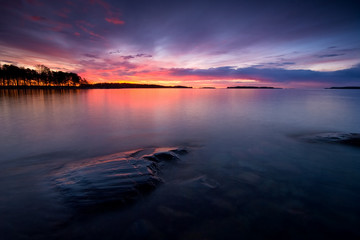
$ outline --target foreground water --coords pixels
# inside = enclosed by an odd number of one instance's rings
[[[198,89],[121,89],[117,90],[0,90],[0,225],[1,239],[237,239],[360,239],[360,148],[343,145],[302,142],[297,136],[326,132],[360,132],[360,92],[355,90],[298,90]],[[128,205],[103,209],[92,212],[83,212],[66,202],[63,195],[54,185],[53,178],[61,172],[98,157],[152,147],[185,147],[192,150],[179,161],[165,166],[160,173],[163,181],[156,189]]]

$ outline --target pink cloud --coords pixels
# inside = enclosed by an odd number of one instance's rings
[[[46,20],[46,18],[41,16],[30,16],[30,20],[35,21],[42,21]]]
[[[92,36],[103,39],[104,38],[100,35],[96,33],[95,33],[92,31],[81,25],[78,26],[78,27],[85,32]]]
[[[107,22],[112,23],[118,25],[122,25],[126,23],[124,21],[117,18],[105,18],[105,19]]]

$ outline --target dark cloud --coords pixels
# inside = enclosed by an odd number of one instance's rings
[[[335,54],[329,54],[319,55],[316,57],[320,58],[324,58],[335,57],[346,55],[344,54],[339,54],[333,53]]]
[[[215,51],[220,51],[225,48],[229,50],[242,48],[259,44],[270,44],[275,41],[279,43],[302,39],[310,40],[345,31],[350,28],[355,28],[359,19],[357,11],[354,7],[360,5],[355,1],[345,1],[340,3],[335,1],[216,1],[188,1],[153,1],[151,6],[144,1],[122,1],[115,4],[123,11],[126,24],[124,30],[127,34],[123,37],[142,47],[155,48],[160,38],[173,51],[193,51],[196,47],[197,51],[207,51],[211,49]]]
[[[267,62],[269,63],[265,63],[260,65],[255,65],[251,67],[261,67],[270,66],[268,65],[275,67],[282,67],[291,65],[295,65],[297,63],[293,62]]]
[[[122,52],[119,50],[115,50],[117,51],[110,51],[109,54],[120,54]]]
[[[176,76],[191,76],[214,77],[230,79],[250,79],[281,83],[306,82],[325,82],[335,84],[360,84],[360,65],[359,65],[349,69],[327,72],[314,71],[310,70],[290,70],[278,68],[262,68],[262,69],[253,67],[245,68],[224,67],[204,69],[189,69],[181,68],[171,69],[170,74]]]
[[[98,59],[90,58],[90,59],[78,61],[80,62],[78,63],[88,69],[95,70],[108,70],[112,71],[112,70],[121,68],[123,70],[132,70],[138,68],[138,65],[131,63],[127,61],[120,61],[108,59]]]
[[[60,22],[72,26],[72,37],[74,32],[82,33],[83,37],[75,42],[79,45],[85,44],[91,47],[97,47],[88,42],[83,40],[101,38],[103,42],[109,39],[120,39],[122,43],[130,43],[136,45],[141,49],[151,52],[161,43],[173,52],[200,51],[212,51],[216,53],[227,52],[249,46],[264,44],[271,44],[275,41],[279,43],[302,39],[310,40],[325,36],[342,34],[349,30],[354,29],[354,34],[360,36],[359,30],[355,30],[359,25],[358,2],[345,0],[340,3],[336,1],[281,1],[277,0],[273,1],[258,0],[252,1],[237,1],[233,0],[221,1],[190,0],[176,1],[165,1],[155,0],[150,3],[144,0],[130,1],[100,0],[46,1],[24,1],[14,0],[17,4],[10,5],[11,12],[0,16],[2,22],[12,22],[12,26],[3,26],[8,32],[21,19],[21,15],[32,16],[35,21],[47,19],[53,22]],[[22,28],[35,30],[39,27],[22,22]],[[90,24],[78,24],[79,20]],[[44,31],[41,27],[38,31]]]
[[[0,63],[10,64],[17,65],[17,62],[8,60],[0,60]]]
[[[87,53],[83,55],[90,58],[98,58],[98,56],[94,54],[91,54]]]
[[[128,60],[136,58],[151,58],[152,56],[153,55],[146,54],[140,53],[142,54],[130,55],[119,56],[125,60]],[[113,52],[108,53],[110,54],[121,53],[119,52],[121,51],[115,51]]]
[[[127,60],[135,58],[136,57],[132,55],[128,55],[126,56],[120,56],[125,60]]]
[[[135,56],[137,57],[141,57],[150,58],[152,57],[152,55],[146,54],[136,54]]]

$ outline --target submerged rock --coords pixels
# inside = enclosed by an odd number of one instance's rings
[[[182,184],[189,184],[197,187],[197,185],[205,186],[207,188],[214,189],[220,186],[220,185],[216,180],[209,178],[205,175],[202,175],[197,177],[183,181]]]
[[[340,133],[334,132],[332,133],[321,133],[303,136],[300,137],[301,139],[311,143],[335,143],[344,144],[352,146],[360,147],[360,134],[358,133]]]
[[[140,198],[145,194],[155,189],[158,184],[163,182],[159,175],[161,166],[159,163],[177,160],[179,160],[179,155],[175,153],[182,150],[171,148],[150,148],[148,149],[142,149],[131,152],[124,152],[93,159],[70,165],[57,172],[53,178],[54,186],[62,195],[65,201],[76,208],[96,209],[98,207],[102,208],[108,206],[120,206],[134,201]]]
[[[159,153],[155,153],[154,156],[160,161],[168,161],[179,160],[178,156],[175,156],[177,155],[171,152],[161,152]]]
[[[188,152],[188,150],[184,149],[175,149],[170,151],[178,155],[186,155]]]

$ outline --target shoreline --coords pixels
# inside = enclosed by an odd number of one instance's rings
[[[171,88],[192,89],[192,87],[180,86],[159,86],[147,85],[149,86],[144,85],[140,85],[138,86],[0,86],[0,89],[22,90],[29,89],[50,90],[55,90],[57,89],[62,90],[69,89],[73,90],[82,89],[148,89]]]

